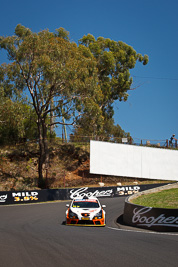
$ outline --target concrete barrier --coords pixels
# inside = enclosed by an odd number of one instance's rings
[[[130,202],[130,201],[139,196],[144,194],[149,194],[161,191],[166,189],[177,188],[178,188],[178,183],[174,183],[176,184],[171,184],[151,189],[146,191],[140,192],[129,197],[125,200],[125,202],[123,218],[124,223],[130,226],[132,226],[144,229],[156,231],[161,232],[178,232],[178,209],[167,209],[159,208],[147,207],[134,204]]]
[[[145,185],[131,185],[125,186],[101,187],[92,187],[94,188],[86,187],[77,188],[55,189],[36,190],[26,191],[1,191],[0,194],[0,205],[6,205],[32,203],[51,201],[64,200],[69,200],[74,198],[83,196],[94,197],[122,197],[153,188],[160,186],[160,184],[149,184]]]

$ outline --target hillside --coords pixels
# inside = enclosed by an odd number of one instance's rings
[[[60,188],[69,187],[92,186],[99,186],[99,182],[103,182],[107,186],[115,186],[119,183],[123,184],[144,183],[159,182],[157,181],[146,181],[145,179],[139,180],[132,178],[106,176],[94,175],[89,173],[90,166],[89,153],[89,144],[81,145],[54,143],[50,145],[50,164],[49,169],[44,169],[44,176],[46,179],[46,188]],[[37,189],[38,165],[38,155],[37,144],[28,143],[14,146],[0,148],[0,191],[19,190],[30,190]]]

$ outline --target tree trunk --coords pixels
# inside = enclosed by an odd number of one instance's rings
[[[42,135],[41,128],[39,125],[40,130],[39,133],[39,154],[38,169],[38,187],[43,188],[44,185],[43,170],[44,156],[45,158],[44,151],[43,139]]]
[[[43,188],[45,188],[45,180],[43,176],[43,170],[47,170],[49,166],[49,152],[48,147],[47,134],[47,130],[46,125],[44,121],[44,120],[39,119],[38,122],[39,140],[39,154],[38,171],[38,187]]]
[[[51,109],[50,114],[50,141],[51,143],[53,136],[54,138],[54,124],[53,126],[54,120],[54,114],[53,113],[55,112],[51,111],[54,109],[54,101],[52,97],[50,104],[51,108],[50,106]]]

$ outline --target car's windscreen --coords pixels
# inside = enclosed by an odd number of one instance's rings
[[[73,208],[98,208],[99,206],[98,202],[96,201],[74,201],[72,205]]]

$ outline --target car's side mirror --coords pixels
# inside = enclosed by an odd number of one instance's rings
[[[102,205],[102,208],[106,208],[106,205]]]
[[[69,204],[66,204],[66,207],[69,207]]]

